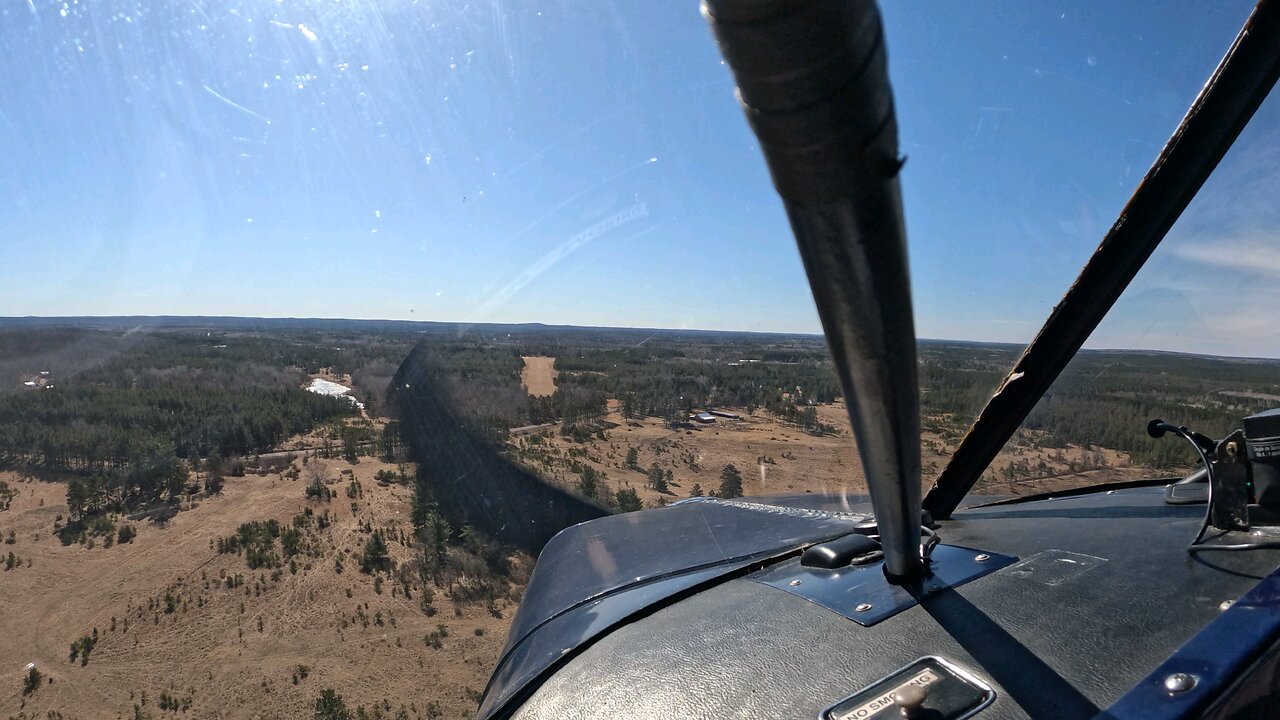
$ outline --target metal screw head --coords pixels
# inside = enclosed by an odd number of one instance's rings
[[[859,603],[855,608],[855,612],[861,613],[866,612],[872,609],[873,605],[866,603]]]
[[[978,554],[974,558],[976,562],[984,562],[990,559],[990,555],[983,553],[984,554]]]
[[[1173,673],[1165,678],[1163,683],[1165,688],[1169,693],[1173,694],[1185,692],[1194,688],[1198,681],[1196,676],[1186,673]]]
[[[1237,455],[1239,451],[1239,447],[1237,442],[1233,441],[1226,444],[1226,451],[1228,455],[1233,456]]]
[[[790,587],[791,586],[797,586],[801,585],[803,581],[800,579],[794,579],[789,582]]]

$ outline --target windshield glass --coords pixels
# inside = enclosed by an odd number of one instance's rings
[[[0,506],[0,653],[10,660],[0,711],[18,717],[193,713],[400,717],[463,717],[476,710],[541,547],[565,525],[611,514],[655,509],[692,497],[759,498],[862,512],[865,486],[845,407],[794,241],[755,139],[733,97],[733,81],[694,3],[420,2],[409,0],[15,1],[0,6],[0,48],[11,63],[0,82]],[[883,12],[905,166],[902,178],[920,359],[924,484],[931,482],[976,414],[1102,237],[1250,12],[1247,1],[1174,8],[887,4]],[[1090,348],[1277,357],[1280,341],[1265,312],[1274,274],[1275,101],[1270,102],[1094,338]],[[1185,470],[1184,449],[1149,442],[1140,423],[1155,412],[1219,435],[1242,410],[1280,402],[1280,369],[1263,360],[1217,374],[1208,360],[1141,353],[1084,355],[992,467],[977,492],[1004,496]]]
[[[1159,417],[1219,440],[1240,426],[1243,417],[1280,406],[1280,340],[1269,320],[1280,248],[1270,237],[1280,218],[1274,199],[1278,187],[1276,127],[1280,127],[1280,103],[1273,94],[1261,107],[1201,190],[1080,353],[1057,380],[979,483],[979,493],[1020,495],[1078,486],[1086,477],[1095,483],[1150,477],[1154,473],[1180,477],[1195,467],[1197,457],[1186,445],[1133,430]]]

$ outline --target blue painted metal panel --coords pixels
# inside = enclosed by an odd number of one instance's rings
[[[796,560],[784,562],[752,574],[748,579],[788,592],[820,605],[864,626],[871,626],[918,604],[919,600],[947,588],[955,587],[1013,564],[1018,559],[1010,556],[939,544],[932,552],[928,575],[919,582],[909,586],[895,585],[888,581],[880,561],[861,566],[852,566],[833,570],[805,567]]]
[[[1192,638],[1132,689],[1099,715],[1099,719],[1112,718],[1128,720],[1179,720],[1198,717],[1231,686],[1251,664],[1280,639],[1280,570],[1266,577]],[[1196,683],[1190,690],[1171,692],[1165,688],[1165,679],[1177,673],[1193,675]]]

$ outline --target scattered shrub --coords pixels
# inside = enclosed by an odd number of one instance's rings
[[[325,688],[315,702],[315,711],[314,716],[315,720],[350,720],[353,716],[346,706],[341,695],[330,688]]]
[[[367,573],[372,573],[386,568],[388,561],[387,546],[380,532],[374,532],[366,543],[361,559],[361,571]]]
[[[70,662],[74,662],[79,658],[81,666],[86,666],[89,660],[90,654],[96,644],[97,639],[95,630],[94,636],[85,635],[70,644]]]
[[[42,685],[43,675],[33,664],[28,669],[26,677],[25,675],[22,693],[25,696],[33,694]]]

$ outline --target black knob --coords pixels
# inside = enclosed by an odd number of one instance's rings
[[[1152,419],[1147,426],[1147,433],[1153,438],[1160,438],[1165,435],[1169,428],[1168,424],[1160,419]]]

